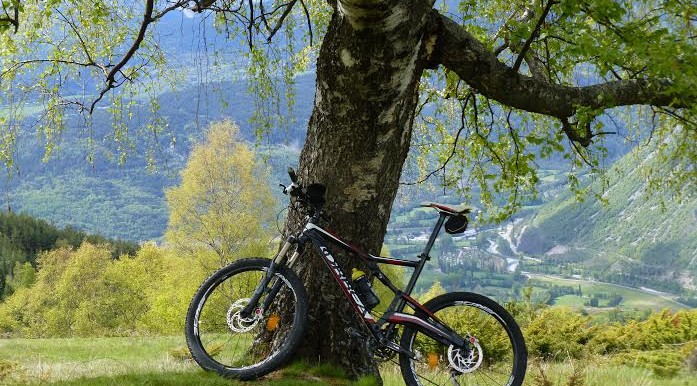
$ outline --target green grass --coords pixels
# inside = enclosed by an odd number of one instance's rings
[[[250,383],[232,381],[202,370],[193,362],[174,358],[185,344],[183,337],[120,337],[116,338],[26,339],[0,339],[0,385],[27,385],[40,384],[63,385],[240,385],[250,385]],[[288,386],[293,385],[353,385],[342,370],[326,365],[312,365],[298,363],[287,366],[284,370],[252,383],[256,385]],[[365,386],[376,384],[368,378],[354,384]]]
[[[568,386],[575,370],[583,381],[582,386],[686,386],[697,386],[697,374],[683,372],[672,378],[665,378],[657,376],[650,370],[631,366],[609,364],[604,359],[583,361],[556,363],[538,363],[533,361],[529,365],[524,385],[529,386],[545,385],[542,380],[542,373],[549,382],[548,386]]]
[[[291,364],[283,370],[251,383],[232,381],[204,371],[191,362],[173,359],[169,353],[183,344],[182,337],[140,337],[134,338],[16,339],[0,339],[0,385],[27,385],[44,384],[68,386],[105,386],[190,385],[195,386],[238,385],[284,386],[299,385],[376,386],[375,380],[369,377],[353,382],[346,380],[345,373],[333,366],[298,363]],[[532,362],[529,366],[525,386],[541,386],[540,375],[542,370],[552,386],[566,386],[576,367],[584,382],[583,386],[628,385],[637,386],[697,386],[697,375],[683,372],[673,378],[662,378],[653,374],[650,370],[623,365],[617,365],[604,358],[596,358],[584,362],[544,363]],[[402,386],[403,382],[398,365],[387,363],[380,367],[385,386]]]
[[[223,378],[211,373],[206,373],[202,372],[182,373],[175,372],[159,373],[141,373],[110,376],[84,377],[68,380],[59,381],[50,383],[51,385],[72,386],[84,385],[97,386],[123,386],[166,385],[207,385],[207,386],[239,384]]]
[[[183,338],[175,337],[134,337],[130,338],[82,338],[60,339],[18,339],[0,340],[0,361],[16,363],[17,367],[10,378],[21,383],[29,383],[66,380],[75,378],[103,376],[110,377],[136,373],[146,373],[191,372],[197,369],[195,365],[172,358],[168,351],[184,345]]]
[[[580,297],[576,295],[564,295],[556,298],[554,302],[555,305],[559,305],[566,306],[574,308],[583,308],[585,303],[589,299],[586,297]]]

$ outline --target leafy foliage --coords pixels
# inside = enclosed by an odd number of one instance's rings
[[[173,334],[183,330],[183,315],[194,292],[207,273],[202,263],[192,264],[188,258],[180,257],[171,251],[162,250],[152,245],[146,245],[133,257],[124,256],[119,259],[112,259],[110,247],[86,243],[76,250],[65,247],[40,254],[38,271],[35,283],[27,288],[20,288],[0,306],[0,330],[27,337],[102,336],[124,336],[135,332],[146,333]]]
[[[589,318],[580,316],[568,308],[555,307],[544,309],[523,329],[529,351],[533,356],[537,356],[547,359],[579,358],[583,355],[585,350],[584,346],[591,338],[594,331],[588,324]]]
[[[416,140],[410,163],[420,171],[414,180],[437,179],[436,184],[443,184],[470,195],[481,190],[481,201],[493,219],[505,218],[536,197],[540,177],[539,168],[551,160],[564,159],[568,164],[568,186],[577,198],[601,199],[607,181],[603,173],[609,148],[613,147],[613,134],[618,134],[634,143],[651,143],[651,147],[658,150],[656,158],[671,165],[670,174],[650,178],[652,188],[671,187],[672,192],[682,192],[682,187],[694,177],[694,164],[697,154],[688,146],[695,141],[694,107],[697,52],[691,41],[695,31],[694,13],[694,6],[680,1],[664,2],[648,0],[630,2],[613,0],[516,2],[463,0],[455,2],[443,2],[442,6],[502,61],[512,67],[519,63],[521,71],[535,79],[557,85],[588,85],[625,79],[663,79],[671,83],[667,94],[686,97],[688,108],[678,110],[671,107],[595,109],[578,107],[570,120],[530,114],[481,95],[486,93],[469,86],[450,69],[442,68],[428,73],[422,87],[420,118],[415,124]],[[600,185],[592,190],[582,184],[586,177],[598,180]],[[588,135],[584,149],[575,135]],[[656,173],[654,168],[642,168],[647,173]],[[673,146],[666,146],[668,137]]]
[[[621,353],[614,358],[616,363],[627,364],[652,370],[656,375],[664,377],[672,377],[678,374],[683,367],[684,358],[678,353],[673,350],[663,349],[665,350],[641,351],[633,351]]]

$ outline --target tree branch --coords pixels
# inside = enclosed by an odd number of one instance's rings
[[[272,39],[275,34],[279,31],[283,24],[286,18],[290,13],[295,5],[297,1],[298,0],[292,0],[286,7],[286,8],[281,15],[277,21],[273,29],[269,30],[269,34],[267,37],[267,42],[271,42]]]
[[[89,64],[100,69],[106,77],[107,73],[107,69],[110,65],[100,65],[95,62],[92,57],[90,53],[84,40],[79,32],[77,27],[74,21],[70,19],[58,9],[55,10],[61,17],[70,27],[73,31],[76,36],[85,55],[87,59]]]
[[[161,18],[169,12],[178,8],[182,8],[187,6],[189,2],[189,0],[178,0],[170,5],[170,6],[165,8],[161,11],[151,17],[151,21],[155,21]]]
[[[153,15],[154,0],[147,0],[143,19],[137,36],[130,48],[117,64],[110,70],[106,78],[106,86],[101,91],[98,97],[93,102],[89,110],[91,115],[96,105],[108,91],[116,87],[117,87],[115,77],[128,62],[139,48],[145,36],[148,27],[153,21],[152,15]]]
[[[308,28],[310,44],[311,47],[313,44],[313,32],[310,14],[308,9],[304,1],[300,0],[302,7],[306,17]]]
[[[69,60],[53,59],[32,59],[15,63],[6,70],[0,73],[0,78],[4,77],[7,74],[27,65],[34,64],[47,63],[54,64],[73,65],[83,67],[94,67],[102,70],[102,67],[95,63],[87,62],[81,62]]]
[[[428,180],[432,176],[441,171],[444,171],[449,162],[453,159],[456,153],[458,146],[459,139],[462,132],[466,129],[465,114],[465,108],[469,102],[470,98],[476,98],[473,92],[467,94],[465,99],[459,101],[461,106],[460,125],[458,129],[454,139],[452,143],[452,148],[450,153],[444,162],[436,169],[430,172],[425,176],[419,180],[415,182],[404,183],[400,183],[400,185],[415,185],[420,184]]]
[[[694,95],[675,95],[668,93],[670,82],[663,80],[637,79],[613,81],[589,86],[577,87],[547,83],[542,80],[520,74],[497,59],[495,55],[473,36],[452,20],[434,11],[440,26],[439,44],[441,63],[482,94],[505,105],[530,112],[543,114],[559,118],[566,118],[574,115],[578,106],[601,110],[618,106],[645,104],[660,106],[685,107],[696,102]]]
[[[18,33],[19,23],[19,1],[16,4],[12,6],[13,16],[11,16],[7,13],[7,9],[3,3],[3,10],[5,14],[5,17],[0,17],[0,23],[8,23],[14,27],[14,33]]]
[[[538,36],[543,23],[546,17],[551,9],[552,5],[559,3],[553,0],[550,0],[547,4],[540,17],[538,20],[536,25],[528,39],[525,42],[514,64],[513,69],[514,72],[518,72],[524,58],[532,43]]]

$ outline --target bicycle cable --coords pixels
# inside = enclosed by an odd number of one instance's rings
[[[281,238],[285,240],[286,236],[281,228],[279,222],[280,222],[281,214],[289,209],[289,206],[287,206],[283,208],[277,213],[276,220],[276,227],[279,235],[281,235]]]

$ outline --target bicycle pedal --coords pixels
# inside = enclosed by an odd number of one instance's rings
[[[357,329],[349,327],[345,329],[345,332],[353,337],[357,338],[361,338],[364,339],[368,338],[368,335],[362,332]]]

